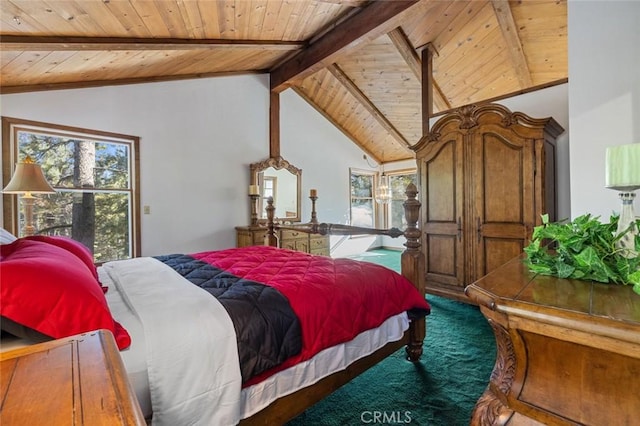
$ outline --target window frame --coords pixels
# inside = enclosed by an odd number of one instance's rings
[[[140,138],[135,136],[63,125],[2,116],[2,187],[6,186],[13,174],[18,156],[17,131],[30,131],[68,136],[89,139],[93,141],[117,142],[129,145],[130,153],[130,188],[127,190],[131,192],[131,257],[141,257],[140,196],[140,155],[139,146]],[[20,208],[17,194],[3,194],[3,228],[15,235],[19,235],[19,220]]]
[[[273,176],[265,176],[262,181],[263,182],[262,189],[263,194],[262,199],[266,205],[267,199],[271,196],[273,199],[274,205],[276,204],[277,196],[277,177]],[[269,196],[269,192],[271,193]]]
[[[354,168],[349,168],[349,221],[352,226],[353,224],[353,200],[356,199],[366,200],[370,199],[372,203],[373,222],[371,227],[376,229],[377,225],[378,208],[375,198],[375,191],[377,183],[377,179],[378,172],[369,170]],[[363,176],[370,176],[372,180],[371,191],[371,197],[354,197],[351,183],[353,174]]]
[[[384,213],[383,222],[385,228],[389,228],[393,225],[390,222],[393,216],[391,211],[392,207],[394,201],[406,200],[406,195],[404,195],[400,198],[401,197],[394,198],[392,191],[392,197],[391,202],[383,207]],[[385,171],[385,175],[386,175],[391,185],[391,178],[395,176],[412,175],[410,174],[416,175],[415,183],[417,186],[417,168],[408,168],[404,169],[399,169],[391,171]]]

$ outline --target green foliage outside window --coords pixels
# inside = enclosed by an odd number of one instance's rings
[[[373,228],[375,224],[374,219],[373,180],[375,176],[371,173],[360,173],[353,170],[350,175],[351,200],[350,217],[350,224],[354,226],[369,227]]]
[[[406,195],[405,193],[407,186],[411,183],[416,184],[416,173],[410,173],[406,174],[389,175],[389,182],[392,192],[392,200],[390,204],[389,221],[389,227],[395,227],[401,229],[405,229],[407,225],[405,215],[403,204],[406,199]]]
[[[132,157],[130,144],[116,141],[101,141],[53,132],[49,133],[33,130],[19,130],[17,134],[18,162],[28,156],[40,164],[46,177],[57,192],[53,194],[41,195],[36,198],[35,215],[35,226],[39,234],[68,236],[86,245],[93,253],[95,262],[101,262],[132,257],[131,231],[132,227],[132,196],[131,167]]]

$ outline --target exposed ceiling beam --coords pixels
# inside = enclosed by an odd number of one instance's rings
[[[296,93],[310,105],[319,113],[324,117],[338,129],[347,137],[357,146],[366,153],[366,155],[374,160],[377,164],[382,164],[382,159],[376,154],[362,145],[361,141],[347,130],[323,109],[318,106],[305,92],[296,86],[292,86],[292,90]]]
[[[420,82],[422,80],[421,73],[421,61],[415,49],[401,27],[396,27],[387,34],[400,54],[411,70]]]
[[[181,50],[223,48],[246,48],[285,51],[295,51],[304,47],[306,43],[296,42],[253,40],[192,39],[158,38],[77,37],[41,36],[27,36],[1,35],[0,40],[0,49],[8,51],[75,51],[100,50],[123,51],[146,50]]]
[[[422,62],[418,54],[401,27],[397,27],[387,34],[390,38],[394,45],[409,67],[420,83],[422,83]],[[437,98],[436,102],[439,102],[439,105],[445,105],[446,109],[450,109],[451,105],[444,95],[440,87],[435,79],[433,79],[433,91]],[[424,48],[427,48],[426,44]]]
[[[348,91],[352,95],[359,101],[362,105],[377,121],[394,138],[405,147],[409,147],[410,143],[405,138],[393,125],[386,117],[369,99],[345,73],[338,65],[333,64],[326,68]]]
[[[271,71],[271,90],[279,92],[284,90],[292,85],[294,80],[300,80],[319,70],[336,62],[337,57],[365,42],[372,40],[398,26],[398,15],[417,3],[420,0],[406,0],[384,1],[379,0],[374,2],[338,25],[332,30],[287,61],[279,65]]]
[[[492,0],[492,5],[505,41],[517,78],[522,88],[526,88],[532,86],[533,82],[531,78],[531,74],[524,54],[521,42],[508,0]]]
[[[319,0],[320,2],[337,4],[354,7],[360,7],[370,2],[370,0]]]
[[[276,158],[280,157],[280,93],[270,92],[269,121],[269,146],[270,158]]]
[[[428,135],[430,132],[430,120],[433,114],[434,106],[433,94],[435,85],[433,67],[433,56],[434,50],[430,42],[425,49],[423,49],[421,53],[422,57],[422,85],[421,89],[422,123],[422,133],[423,137]]]
[[[0,86],[0,94],[10,94],[30,92],[72,89],[123,85],[183,80],[204,78],[239,75],[262,74],[267,73],[260,71],[227,71],[221,72],[159,76],[120,79],[112,80],[95,80],[57,83],[39,84],[15,86]]]

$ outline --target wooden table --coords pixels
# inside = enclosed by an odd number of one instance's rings
[[[587,425],[640,425],[640,295],[635,294],[630,286],[602,284],[585,281],[560,279],[531,273],[522,262],[522,258],[517,258],[494,271],[466,288],[465,293],[476,302],[494,330],[497,346],[497,359],[487,389],[477,403],[472,418],[471,424],[548,425],[582,424]]]
[[[44,424],[51,425],[142,425],[146,424],[127,376],[112,334],[108,331],[101,330],[0,353],[0,422],[3,426]]]

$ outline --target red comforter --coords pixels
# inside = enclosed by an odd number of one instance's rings
[[[261,381],[268,376],[297,363],[308,359],[325,348],[351,340],[361,332],[378,326],[391,316],[407,311],[419,316],[429,314],[430,307],[424,298],[409,281],[396,272],[375,264],[347,259],[336,259],[266,246],[249,247],[191,254],[194,258],[210,264],[243,278],[263,283],[280,291],[289,301],[301,324],[303,341],[301,354],[292,357],[279,366],[252,379],[247,385]]]

